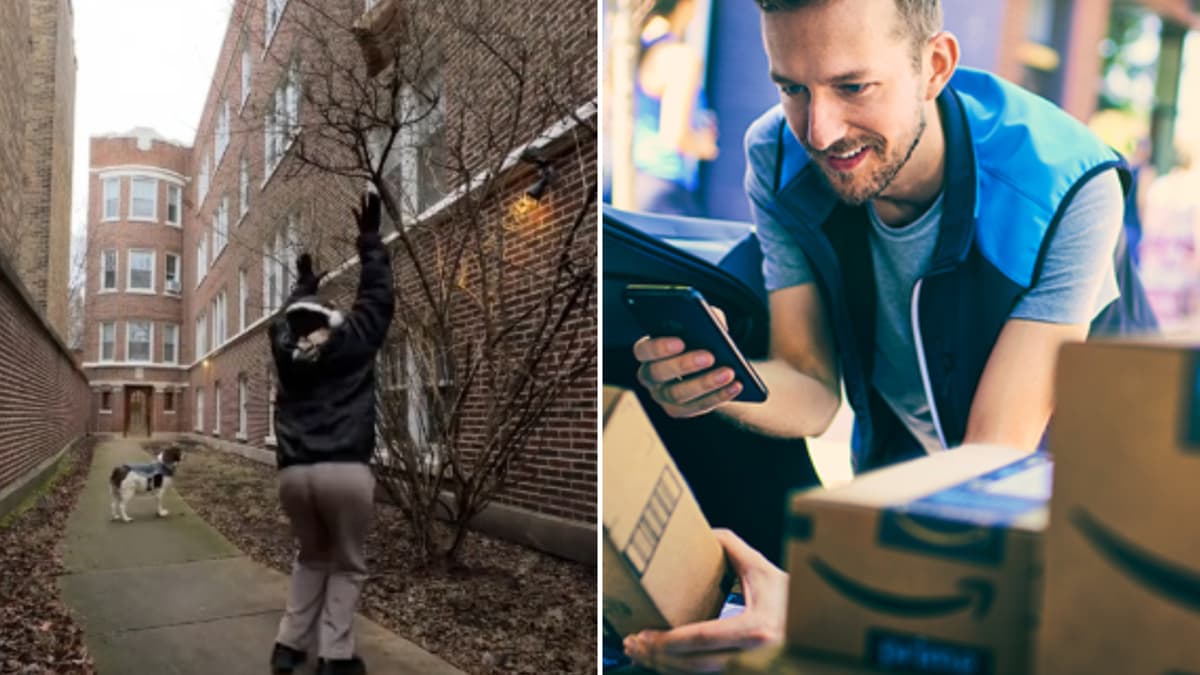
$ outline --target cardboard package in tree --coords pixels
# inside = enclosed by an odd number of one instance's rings
[[[843,487],[798,493],[791,500],[786,553],[790,580],[786,634],[791,649],[847,658],[866,666],[911,672],[969,674],[1028,673],[1032,659],[1034,584],[1040,541],[1046,523],[1052,468],[1049,456],[993,446],[966,446],[865,474]]]
[[[1056,384],[1056,410],[1049,445],[1055,459],[1054,493],[1045,551],[1045,583],[1037,657],[1038,673],[1200,673],[1200,395],[1200,348],[1177,345],[1098,342],[1068,345],[1061,351]]]
[[[605,620],[621,637],[644,629],[666,629],[716,617],[724,599],[722,584],[726,569],[724,553],[695,500],[633,392],[605,386],[603,398],[603,596],[603,608]]]
[[[772,646],[749,651],[735,658],[723,671],[724,675],[871,675],[881,671],[844,661],[819,658],[790,652],[782,646]]]

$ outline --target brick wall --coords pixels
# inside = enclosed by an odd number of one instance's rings
[[[184,227],[185,290],[183,337],[188,386],[179,419],[184,429],[195,429],[196,396],[204,396],[202,433],[234,441],[239,431],[239,379],[246,381],[246,436],[248,444],[268,448],[270,394],[273,378],[264,326],[264,246],[289,222],[294,224],[293,244],[283,255],[288,264],[301,249],[316,252],[318,268],[329,269],[353,257],[354,228],[350,213],[362,180],[307,171],[294,157],[297,147],[274,172],[264,168],[263,116],[290,56],[299,54],[308,74],[321,66],[303,41],[304,33],[288,26],[304,19],[305,1],[288,2],[282,26],[268,47],[264,47],[262,1],[244,0],[236,3],[210,87],[187,173],[195,178],[207,162],[211,176],[208,194],[189,189],[189,224]],[[492,38],[504,31],[520,39],[500,45],[504,53],[536,46],[546,51],[528,61],[527,88],[518,98],[505,89],[486,48],[469,38],[448,36],[441,45],[448,139],[478,166],[499,167],[504,158],[595,98],[595,4],[563,0],[548,4],[525,0],[486,10]],[[529,461],[500,501],[536,512],[593,525],[596,517],[596,379],[593,371],[556,402],[529,443]],[[595,190],[595,114],[545,153],[556,168],[555,184],[537,208],[524,216],[524,225],[510,236],[506,255],[525,268],[544,262],[551,245]],[[487,218],[447,222],[443,227],[503,227],[508,208],[537,177],[528,164],[504,169],[503,188],[489,197]],[[207,354],[194,354],[195,319],[204,313],[211,331],[212,299],[224,290],[229,342]],[[229,244],[201,275],[194,263],[202,236],[211,243],[213,218],[223,197],[229,199]],[[567,324],[586,338],[580,349],[596,351],[596,308],[594,300]],[[357,266],[346,270],[323,291],[346,308],[357,280]],[[214,129],[227,100],[231,111],[231,140],[220,161],[216,161]],[[590,215],[573,254],[596,261],[596,218]],[[299,115],[307,130],[319,128],[321,121],[309,98],[321,83],[308,79]],[[241,53],[247,39],[251,47],[251,88],[245,105],[241,104]],[[249,210],[240,216],[240,158],[246,157],[251,184]],[[339,157],[338,149],[313,140],[316,132],[306,131],[302,150]],[[240,335],[240,270],[246,270],[248,330]],[[352,16],[362,5],[358,0],[323,4],[326,11]],[[362,63],[356,45],[350,40],[334,56],[340,63]],[[404,256],[393,252],[399,286],[406,284]],[[520,289],[510,288],[504,299],[520,312]],[[500,114],[524,102],[518,125]],[[469,335],[469,312],[458,312],[462,335]],[[214,398],[220,389],[220,423]],[[487,78],[487,87],[472,87]]]
[[[88,388],[85,376],[74,362],[67,348],[33,307],[31,298],[18,281],[11,266],[0,256],[0,491],[87,431],[89,425]]]
[[[25,167],[26,173],[24,217],[19,253],[16,262],[19,274],[41,310],[62,337],[66,337],[67,315],[66,302],[70,260],[71,179],[73,147],[75,79],[76,68],[73,41],[73,18],[69,0],[29,0],[32,49],[29,58],[29,79],[27,84]]]

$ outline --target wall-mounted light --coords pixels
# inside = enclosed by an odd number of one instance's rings
[[[549,161],[539,156],[531,150],[526,150],[521,154],[521,159],[538,167],[539,177],[535,184],[525,191],[525,196],[536,202],[540,201],[549,187],[555,177],[555,173]]]

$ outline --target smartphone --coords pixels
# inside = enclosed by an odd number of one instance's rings
[[[623,298],[627,307],[641,326],[652,337],[677,337],[683,340],[687,351],[704,350],[714,355],[715,367],[728,367],[732,369],[736,380],[742,384],[742,390],[734,400],[742,402],[764,402],[769,394],[762,381],[717,319],[712,309],[699,291],[687,286],[632,284],[625,288]]]

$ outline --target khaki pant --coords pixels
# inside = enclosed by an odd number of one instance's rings
[[[277,642],[307,652],[312,646],[319,646],[318,656],[327,659],[347,659],[355,654],[352,627],[363,583],[367,576],[364,547],[372,516],[375,480],[369,467],[363,464],[331,462],[287,467],[281,471],[279,492],[283,509],[290,519],[293,533],[299,543],[299,551],[293,567],[287,606],[280,625]]]

